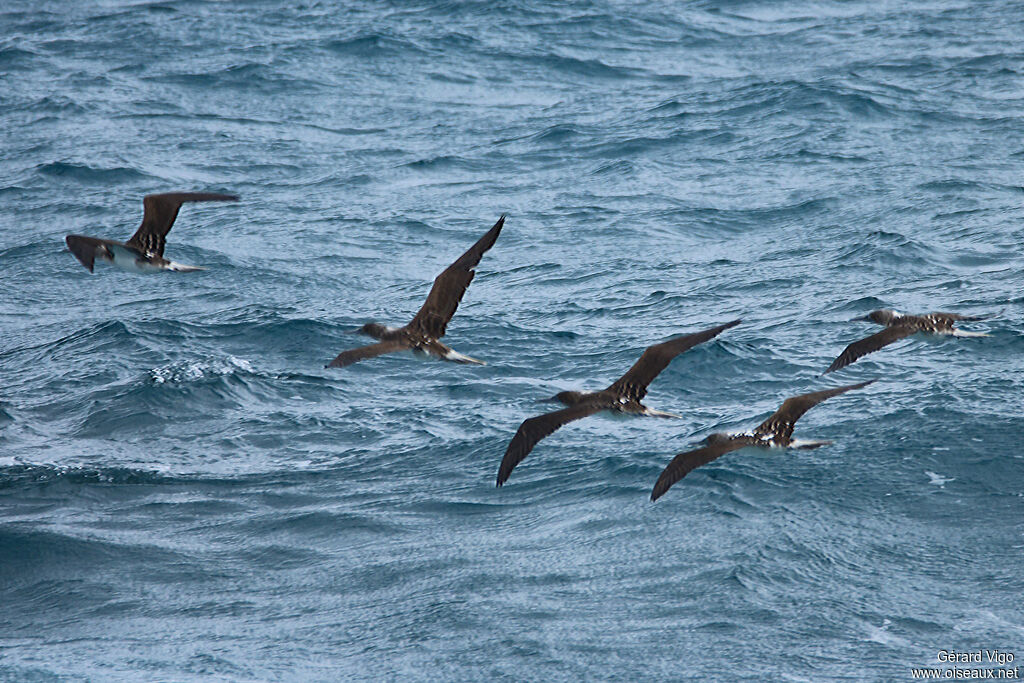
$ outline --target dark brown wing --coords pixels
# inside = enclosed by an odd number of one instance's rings
[[[509,477],[512,471],[531,451],[538,442],[568,423],[594,414],[610,407],[610,403],[592,401],[528,419],[522,423],[507,448],[498,471],[496,486],[502,486]]]
[[[141,225],[132,237],[128,240],[127,244],[138,249],[144,253],[151,253],[162,257],[167,235],[175,220],[183,202],[214,201],[238,201],[238,196],[215,193],[164,193],[144,196],[144,217]]]
[[[102,249],[109,244],[115,244],[120,245],[121,243],[113,241],[79,235],[67,235],[66,242],[69,249],[73,254],[90,272],[94,272],[94,263],[97,251]]]
[[[407,327],[415,329],[435,339],[442,337],[475,273],[473,269],[477,266],[483,254],[493,246],[503,226],[506,215],[502,215],[490,230],[469,249],[436,278],[426,301]]]
[[[779,440],[786,444],[790,441],[795,422],[810,409],[819,403],[827,399],[849,391],[862,388],[877,380],[872,379],[865,382],[800,395],[786,399],[778,410],[754,430],[754,435],[761,438],[766,437]]]
[[[659,373],[663,371],[676,356],[693,347],[713,338],[723,331],[740,323],[739,319],[701,332],[680,337],[648,347],[637,362],[620,378],[607,389],[620,395],[627,394],[639,400],[646,395],[647,387]]]
[[[324,367],[344,367],[362,360],[397,351],[407,350],[412,347],[404,340],[389,340],[345,351],[341,353],[327,365]]]
[[[904,325],[894,325],[868,337],[850,344],[833,362],[824,373],[828,373],[851,364],[863,356],[876,351],[899,340],[910,336],[918,331],[915,327]]]
[[[668,489],[694,469],[711,462],[724,454],[756,443],[754,439],[736,438],[676,455],[666,468],[661,473],[652,490],[651,500],[655,501],[665,493]]]

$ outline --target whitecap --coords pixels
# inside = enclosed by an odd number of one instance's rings
[[[206,377],[231,375],[240,371],[246,373],[253,373],[254,369],[251,363],[244,359],[229,355],[224,359],[211,359],[200,361],[180,361],[150,370],[150,380],[157,384],[168,383],[180,383],[200,380]]]

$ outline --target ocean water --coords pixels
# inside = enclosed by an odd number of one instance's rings
[[[658,680],[910,680],[912,667],[936,666],[939,650],[998,649],[1024,657],[1024,3],[983,1],[849,2],[722,0],[643,4],[601,1],[293,2],[9,0],[0,14],[0,681]],[[649,388],[648,405],[683,415],[681,421],[590,417],[543,440],[500,490],[493,485],[498,464],[520,421],[548,407],[534,402],[562,390],[606,387],[651,343],[737,318],[744,323],[676,359]],[[489,364],[478,368],[394,354],[335,371],[322,365],[362,339],[344,333],[370,320],[402,325],[418,310],[433,278],[505,212],[509,219],[449,326],[446,343]],[[795,435],[836,442],[813,452],[734,452],[694,472],[653,505],[648,494],[663,465],[712,431],[756,426],[787,396],[876,377],[875,385],[825,402],[801,419]],[[126,240],[140,221],[143,194],[167,191],[238,192],[241,203],[185,205],[169,237],[167,256],[208,271],[148,276],[81,267],[63,246],[68,232]],[[991,336],[971,339],[912,337],[823,378],[820,374],[848,343],[875,330],[851,319],[878,307],[996,315],[965,327]]]

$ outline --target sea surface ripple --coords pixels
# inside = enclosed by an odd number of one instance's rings
[[[268,2],[10,0],[0,11],[0,681],[215,680],[909,680],[911,667],[935,666],[937,651],[1003,648],[1024,659],[1024,69],[1024,3],[1013,1],[850,2],[731,0],[641,4],[603,0]],[[498,490],[495,469],[516,426],[557,390],[603,388],[651,343],[737,318],[744,323],[680,357],[650,386],[649,405],[684,415],[682,421],[590,417],[547,438]],[[419,308],[433,278],[504,212],[510,217],[448,329],[447,343],[490,364],[479,368],[391,355],[336,371],[322,365],[359,338],[343,334],[371,319],[401,325]],[[168,242],[168,257],[209,268],[200,274],[141,277],[101,267],[91,276],[64,248],[68,232],[126,239],[139,223],[142,194],[176,190],[238,192],[241,203],[185,205]],[[693,473],[653,505],[648,492],[668,459],[713,431],[755,426],[788,395],[877,377],[878,383],[820,405],[800,422],[797,435],[836,441],[816,451],[731,454]],[[823,379],[820,374],[847,343],[873,330],[850,319],[881,307],[997,314],[969,328],[991,334],[983,339],[911,338]]]

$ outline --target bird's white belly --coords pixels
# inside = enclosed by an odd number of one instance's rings
[[[110,263],[121,270],[134,273],[149,274],[167,271],[180,272],[189,272],[205,270],[201,267],[188,265],[162,259],[156,259],[156,262],[145,259],[140,260],[136,252],[117,245],[108,245],[107,248],[113,257]]]
[[[119,269],[129,272],[138,273],[152,273],[159,272],[166,269],[147,261],[140,261],[134,251],[115,245],[108,245],[107,248],[112,256],[111,264]]]

